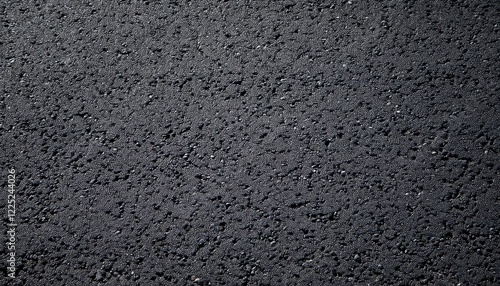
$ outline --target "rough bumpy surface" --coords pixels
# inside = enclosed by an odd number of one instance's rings
[[[495,285],[500,283],[499,197],[500,1],[164,1],[1,1],[1,5],[1,110],[2,234],[6,232],[7,170],[15,167],[17,208],[16,279],[7,278],[7,248],[2,242],[1,285]]]

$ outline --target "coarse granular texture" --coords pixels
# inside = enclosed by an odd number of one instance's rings
[[[7,245],[2,243],[0,285],[473,285],[500,285],[499,195],[500,1],[74,1],[0,1],[1,89],[0,146],[2,234],[7,232],[7,171],[16,169],[16,279],[7,277]]]

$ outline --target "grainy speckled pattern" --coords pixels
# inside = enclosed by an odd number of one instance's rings
[[[0,5],[1,17],[1,183],[5,187],[8,168],[17,168],[17,280],[6,278],[6,246],[2,247],[0,284],[19,285],[492,285],[500,284],[499,195],[500,1],[309,1],[163,1],[2,1]],[[6,193],[0,204],[5,234]]]

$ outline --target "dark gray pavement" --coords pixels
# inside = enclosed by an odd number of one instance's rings
[[[2,234],[0,285],[499,285],[500,281],[499,198],[500,1],[0,1],[1,37],[0,149]],[[8,171],[15,168],[15,280],[8,277],[9,248]]]

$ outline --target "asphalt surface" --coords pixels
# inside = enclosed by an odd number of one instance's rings
[[[500,7],[500,1],[222,1],[2,1],[1,6],[1,138],[2,228],[1,285],[483,285],[500,285],[499,195]],[[15,216],[8,217],[8,190],[15,194]],[[8,277],[11,251],[15,256],[15,278]],[[8,171],[15,171],[15,184],[8,184]],[[15,251],[8,250],[10,237],[15,237]]]

